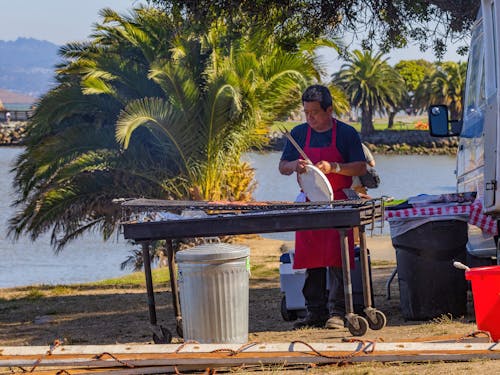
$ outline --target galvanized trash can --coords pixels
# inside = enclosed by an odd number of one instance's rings
[[[249,248],[245,246],[215,243],[198,246],[178,252],[175,257],[178,267],[178,277],[184,341],[194,340],[201,343],[246,343],[248,339],[249,276]]]

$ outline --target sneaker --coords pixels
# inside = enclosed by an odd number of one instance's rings
[[[325,328],[330,329],[340,329],[344,328],[344,320],[341,316],[337,315],[333,315],[327,320],[325,324]]]
[[[293,327],[295,328],[293,329],[298,329],[310,327],[315,327],[320,328],[324,327],[328,317],[315,314],[312,314],[308,312],[304,319],[298,321],[294,323]]]

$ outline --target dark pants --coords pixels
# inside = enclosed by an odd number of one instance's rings
[[[329,316],[336,315],[345,316],[345,303],[344,292],[343,273],[341,267],[329,267],[327,268],[312,268],[306,270],[306,277],[302,291],[305,298],[306,307],[309,313],[321,316],[327,315]],[[328,273],[328,283],[327,280],[327,271]]]

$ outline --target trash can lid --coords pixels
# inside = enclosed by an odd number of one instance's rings
[[[246,257],[250,254],[250,250],[247,246],[219,243],[204,244],[180,251],[176,253],[176,262],[187,262],[191,261],[198,262],[220,260],[232,260]]]
[[[475,267],[465,272],[465,275],[467,280],[471,280],[472,278],[486,276],[500,276],[500,266],[495,266]]]

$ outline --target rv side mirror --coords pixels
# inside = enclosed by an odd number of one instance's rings
[[[449,121],[448,116],[448,109],[446,105],[433,105],[429,107],[428,113],[430,134],[435,137],[445,137],[456,136],[460,134],[462,121]]]

